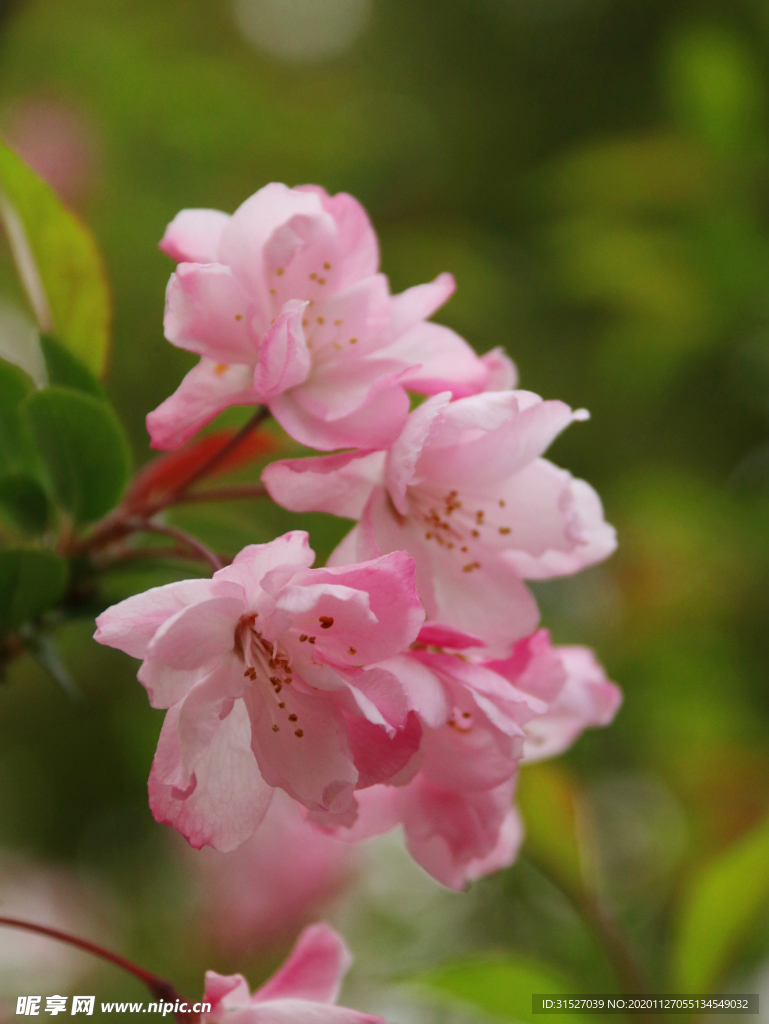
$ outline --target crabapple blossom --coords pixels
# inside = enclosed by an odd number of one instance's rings
[[[420,770],[404,787],[378,785],[357,794],[358,816],[351,828],[336,828],[334,835],[351,842],[386,832],[402,824],[409,852],[426,871],[448,888],[461,889],[473,880],[513,863],[523,835],[520,819],[512,804],[519,763],[561,753],[587,727],[608,724],[619,706],[621,694],[588,649],[554,647],[545,629],[515,643],[511,656],[503,660],[485,660],[480,640],[447,628],[427,624],[410,652],[388,660],[380,666],[405,682],[410,693],[422,696],[415,706],[423,725]]]
[[[248,546],[210,579],[194,579],[158,587],[124,601],[99,615],[95,639],[143,660],[138,675],[154,707],[168,708],[149,779],[150,805],[157,820],[173,825],[197,848],[208,844],[224,852],[235,848],[252,835],[266,813],[273,788],[279,787],[310,809],[339,820],[354,811],[354,788],[390,780],[405,768],[417,750],[421,734],[415,717],[383,687],[381,670],[367,668],[404,650],[416,637],[425,617],[414,584],[414,561],[402,551],[355,565],[315,570],[306,532],[294,531],[266,544]]]
[[[451,389],[457,397],[490,388],[510,387],[515,375],[511,362],[498,350],[480,359],[463,339],[446,327],[425,322],[453,293],[454,281],[449,274],[391,297],[386,277],[379,272],[378,240],[361,205],[346,193],[330,196],[316,185],[293,188],[273,182],[245,201],[232,216],[213,210],[183,210],[169,225],[160,247],[179,263],[167,289],[164,326],[167,340],[202,357],[174,394],[146,418],[155,448],[175,448],[223,409],[234,404],[266,404],[281,426],[295,439],[316,449],[387,446],[398,435],[408,411],[406,387],[427,394]]]
[[[607,679],[604,669],[590,648],[579,646],[556,646],[554,650],[565,672],[565,681],[546,713],[527,724],[524,746],[524,764],[557,756],[567,750],[585,729],[610,724],[622,703],[622,693],[618,686]],[[517,684],[526,690],[525,681]]]
[[[203,1000],[211,1004],[211,1009],[202,1019],[213,1024],[310,1024],[384,1024],[381,1018],[335,1005],[341,982],[351,963],[351,957],[341,937],[324,923],[305,928],[288,959],[280,969],[251,995],[247,980],[241,975],[223,976],[211,971],[207,972]]]
[[[569,423],[586,418],[586,413],[521,390],[479,394],[453,401],[447,392],[430,398],[411,413],[400,435],[387,451],[362,451],[274,462],[263,471],[263,480],[273,500],[294,511],[323,511],[360,520],[332,555],[329,564],[338,564],[395,550],[409,550],[417,563],[417,586],[429,620],[443,622],[484,639],[493,655],[509,651],[511,642],[532,633],[538,622],[537,604],[521,580],[567,575],[607,557],[616,548],[615,531],[604,520],[601,502],[593,488],[540,456]]]
[[[318,912],[342,892],[355,873],[357,851],[348,844],[331,837],[306,822],[299,805],[280,789],[276,789],[264,819],[254,835],[235,851],[223,855],[209,848],[194,850],[180,840],[180,857],[201,895],[194,917],[215,949],[233,954],[266,949],[290,939],[301,926],[317,919]]]

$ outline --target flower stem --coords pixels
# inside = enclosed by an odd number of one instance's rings
[[[179,494],[169,501],[165,501],[165,506],[213,501],[235,500],[256,497],[268,497],[268,493],[264,485],[254,484],[244,484],[221,488]]]
[[[149,972],[125,958],[87,940],[74,936],[55,928],[30,922],[12,917],[0,916],[0,926],[15,928],[41,935],[64,943],[102,959],[131,974],[144,984],[155,998],[162,1001],[174,1003],[178,1000],[185,1002],[171,983]],[[191,1013],[178,1011],[178,1019],[190,1021]]]
[[[137,527],[137,532],[147,532],[170,537],[194,553],[203,560],[207,561],[214,571],[221,569],[224,565],[217,555],[196,538],[180,529],[148,520]]]
[[[255,429],[271,415],[267,406],[259,406],[253,415],[243,426],[227,443],[193,471],[168,497],[164,505],[177,503],[182,495],[195,483],[206,476],[224,459]]]
[[[528,856],[539,873],[564,894],[574,907],[601,947],[623,994],[638,995],[652,991],[650,985],[630,948],[627,938],[598,895],[590,889],[566,884],[562,881],[538,859]]]

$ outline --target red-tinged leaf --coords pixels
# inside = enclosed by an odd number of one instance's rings
[[[225,446],[235,434],[235,430],[224,430],[204,436],[152,461],[137,474],[129,488],[122,506],[131,512],[152,504],[175,491],[201,466]],[[225,456],[206,474],[206,478],[219,476],[258,460],[276,449],[278,445],[277,438],[262,432],[252,432],[241,441],[236,448]]]

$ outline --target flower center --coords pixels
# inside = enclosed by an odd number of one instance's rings
[[[302,738],[304,734],[303,729],[297,726],[298,716],[287,707],[286,697],[282,695],[283,688],[291,685],[293,671],[288,658],[281,650],[278,643],[266,640],[256,626],[256,613],[241,617],[235,632],[235,648],[245,665],[244,676],[257,684],[261,684],[262,689],[267,695],[266,704],[272,720],[272,732],[280,732],[281,725],[293,728],[296,738]]]
[[[470,573],[482,567],[476,555],[480,554],[479,548],[498,548],[507,546],[507,539],[514,531],[504,521],[505,499],[498,499],[492,503],[485,502],[485,507],[477,507],[481,503],[461,500],[458,491],[453,489],[446,494],[433,491],[426,487],[409,488],[409,495],[412,500],[413,516],[424,529],[423,537],[461,558],[463,571]]]

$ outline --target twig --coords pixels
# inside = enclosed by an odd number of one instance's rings
[[[245,484],[210,490],[200,491],[189,493],[184,493],[175,498],[171,502],[165,501],[164,508],[172,505],[205,502],[243,499],[253,497],[269,497],[268,493],[264,485],[250,484]]]
[[[626,937],[605,906],[595,894],[583,891],[571,894],[572,900],[603,949],[623,992],[627,994],[643,994],[651,991],[651,987],[640,968],[629,947]]]
[[[150,558],[160,560],[185,559],[198,561],[197,557],[193,559],[189,551],[176,545],[141,546],[133,548],[125,548],[113,557],[103,563],[109,566],[136,559]]]
[[[585,888],[579,888],[565,884],[540,861],[529,854],[529,858],[541,874],[545,877],[569,899],[604,951],[623,994],[640,994],[650,992],[651,988],[629,947],[627,939],[619,926],[595,893]]]
[[[196,482],[206,476],[244,440],[246,436],[254,430],[271,415],[267,406],[260,406],[246,423],[227,443],[193,471],[164,501],[164,505],[176,503],[180,497]]]
[[[215,572],[223,567],[223,563],[216,554],[193,536],[177,528],[148,520],[138,527],[136,532],[148,532],[170,537],[188,549],[193,551],[201,558],[209,563]]]
[[[0,916],[0,926],[21,929],[56,940],[82,950],[106,961],[128,972],[142,982],[157,999],[175,1004],[177,1000],[187,1003],[191,1002],[182,998],[171,983],[149,972],[125,958],[89,941],[69,934],[58,929],[11,917]],[[193,1013],[178,1011],[178,1018],[189,1020]]]

